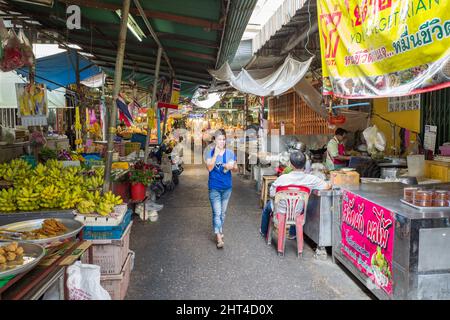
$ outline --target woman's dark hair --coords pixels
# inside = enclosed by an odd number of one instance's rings
[[[214,136],[215,138],[221,135],[225,136],[226,138],[226,133],[224,129],[219,129],[215,132]]]
[[[290,161],[293,167],[296,169],[300,170],[304,168],[306,163],[306,157],[303,152],[297,151],[290,153]]]
[[[342,128],[338,128],[337,130],[336,128],[335,135],[338,135],[343,136],[348,133],[348,131]]]

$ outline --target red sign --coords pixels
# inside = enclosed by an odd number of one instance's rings
[[[166,103],[164,102],[158,102],[158,105],[157,103],[158,108],[163,108],[176,109],[176,110],[178,109],[178,105]]]
[[[343,194],[341,227],[342,233],[342,245],[341,250],[344,255],[379,288],[385,291],[387,294],[392,295],[393,291],[392,263],[393,257],[394,227],[394,214],[390,211],[359,196],[345,190]]]

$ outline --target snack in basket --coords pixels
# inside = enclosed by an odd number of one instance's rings
[[[5,264],[8,263],[16,261],[21,259],[23,254],[24,250],[17,242],[13,242],[5,246],[1,247],[0,248],[0,266]]]

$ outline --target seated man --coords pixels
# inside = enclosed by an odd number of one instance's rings
[[[290,185],[303,186],[309,188],[311,191],[315,189],[318,190],[330,189],[331,185],[323,180],[313,175],[304,173],[305,164],[307,160],[305,156],[301,151],[291,153],[290,157],[290,161],[293,171],[287,174],[282,175],[275,181],[273,183],[270,189],[270,196],[273,200],[275,196],[277,187]],[[272,200],[269,200],[263,210],[262,214],[261,227],[260,231],[261,235],[266,237],[270,220],[274,208]],[[278,209],[280,213],[286,213],[286,204],[280,203]],[[295,226],[291,226],[289,234],[291,239],[295,238]],[[300,210],[303,208],[297,208]]]

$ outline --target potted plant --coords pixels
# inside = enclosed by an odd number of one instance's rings
[[[145,199],[146,192],[146,187],[150,186],[154,180],[155,173],[153,169],[147,165],[140,163],[136,163],[130,170],[129,174],[129,178],[131,183],[131,199],[139,201]]]

